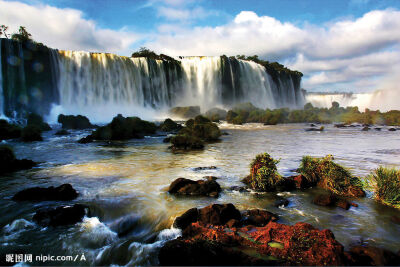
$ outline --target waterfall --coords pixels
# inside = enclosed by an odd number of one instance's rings
[[[294,81],[293,75],[269,70],[254,62],[225,57],[185,57],[178,60],[159,60],[148,58],[131,58],[105,53],[95,53],[72,51],[61,51],[32,43],[22,43],[2,38],[0,54],[2,67],[2,95],[4,100],[0,107],[7,116],[22,116],[27,112],[35,112],[46,116],[50,120],[54,120],[59,113],[86,115],[94,121],[103,122],[108,121],[119,112],[125,115],[137,115],[148,119],[173,106],[199,105],[204,113],[209,108],[218,107],[229,108],[237,103],[250,102],[261,108],[299,107],[305,104],[300,89],[300,77]]]

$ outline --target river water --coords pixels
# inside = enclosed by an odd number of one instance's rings
[[[13,141],[7,143],[13,147],[18,158],[29,158],[41,164],[32,170],[18,172],[0,177],[0,255],[21,253],[39,255],[84,255],[87,261],[37,262],[35,264],[64,265],[152,265],[157,264],[157,252],[164,242],[179,235],[179,231],[171,228],[174,218],[190,208],[204,206],[213,203],[233,203],[239,208],[263,208],[280,215],[280,222],[291,224],[301,221],[310,223],[320,229],[331,229],[338,241],[346,247],[352,244],[365,242],[397,251],[400,247],[400,226],[390,221],[393,215],[400,215],[400,211],[379,204],[372,200],[369,192],[367,198],[354,200],[360,206],[349,210],[321,207],[311,204],[311,200],[318,189],[281,193],[279,197],[274,193],[258,194],[251,192],[241,193],[229,190],[230,186],[241,185],[240,180],[249,173],[249,164],[256,154],[267,152],[280,161],[278,165],[280,173],[284,175],[293,175],[292,170],[297,168],[303,155],[322,156],[332,153],[336,161],[349,168],[356,175],[364,176],[380,165],[400,167],[400,131],[391,132],[384,128],[380,131],[363,132],[359,127],[340,129],[325,124],[325,132],[306,132],[304,123],[272,126],[263,126],[259,124],[248,124],[241,126],[222,124],[221,128],[230,135],[222,136],[221,142],[206,145],[205,151],[196,151],[184,153],[172,153],[162,141],[164,137],[148,137],[144,139],[110,143],[102,142],[82,145],[76,142],[89,132],[73,130],[71,135],[63,137],[54,136],[56,129],[44,134],[44,141],[25,144]],[[55,206],[82,202],[90,206],[91,212],[83,222],[73,226],[54,228],[42,228],[32,222],[33,213],[41,207]],[[218,199],[206,198],[177,198],[169,195],[166,190],[171,182],[179,177],[199,179],[207,175],[217,176],[224,190]],[[81,195],[73,202],[61,202],[17,203],[11,200],[12,196],[21,189],[34,186],[56,186],[69,182]],[[283,196],[291,202],[286,208],[274,208],[274,200]],[[202,166],[216,166],[218,169],[197,171],[193,168]],[[128,235],[117,236],[117,229],[127,229]]]

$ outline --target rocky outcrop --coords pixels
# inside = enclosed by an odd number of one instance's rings
[[[48,123],[44,122],[43,117],[35,113],[30,113],[27,118],[27,125],[32,125],[37,127],[42,131],[49,131],[52,129]]]
[[[21,135],[21,128],[20,126],[8,123],[6,120],[0,119],[0,140],[4,140],[11,139],[19,138]]]
[[[12,199],[16,201],[42,201],[57,200],[64,201],[76,199],[78,195],[77,191],[69,184],[64,184],[57,187],[50,186],[49,188],[36,187],[25,189],[15,194]]]
[[[316,205],[323,206],[334,206],[339,207],[346,210],[350,209],[351,206],[355,206],[353,207],[359,206],[354,203],[351,203],[344,199],[340,199],[340,198],[332,194],[318,194],[313,200],[312,202]]]
[[[215,180],[211,178],[206,180],[200,180],[196,181],[184,178],[179,178],[172,182],[168,190],[169,193],[172,194],[182,196],[203,196],[218,197],[220,192],[221,192],[221,188],[219,184]]]
[[[394,253],[388,250],[376,247],[370,246],[353,246],[347,254],[346,252],[347,260],[349,265],[364,266],[400,266],[400,255]]]
[[[38,126],[34,125],[28,125],[22,129],[21,136],[22,141],[27,142],[39,141],[43,141],[43,139],[41,135],[42,131]]]
[[[72,206],[62,206],[55,208],[49,208],[38,210],[33,217],[33,221],[42,226],[51,226],[55,227],[59,226],[75,224],[82,221],[83,217],[85,216],[87,207],[80,204],[76,204]]]
[[[306,223],[298,223],[293,226],[277,223],[277,216],[267,211],[261,210],[244,211],[242,215],[232,204],[216,204],[200,209],[190,209],[180,217],[177,218],[174,225],[183,229],[182,237],[168,242],[161,248],[159,255],[160,265],[286,265],[344,265],[346,260],[343,247],[340,243],[335,240],[333,233],[329,230],[319,230]]]
[[[70,132],[64,129],[62,129],[58,131],[54,134],[58,136],[63,136],[71,134],[70,133]]]
[[[0,174],[16,171],[20,170],[29,169],[37,165],[36,164],[36,163],[30,160],[24,159],[18,160],[20,159],[16,159],[14,154],[11,148],[7,146],[0,146]]]
[[[199,115],[200,115],[200,107],[198,106],[186,106],[184,107],[175,107],[170,109],[169,112],[172,116],[177,117],[184,119],[188,119],[193,118]]]
[[[179,124],[168,118],[166,119],[165,119],[163,123],[160,124],[159,129],[164,132],[176,132],[182,129],[182,125]]]
[[[58,117],[58,123],[61,123],[63,129],[77,129],[75,130],[88,129],[95,128],[96,126],[91,124],[88,118],[84,116],[80,115],[75,116],[73,115],[66,115],[60,114]]]

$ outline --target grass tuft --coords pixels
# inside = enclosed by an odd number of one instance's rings
[[[370,185],[375,194],[375,199],[387,205],[394,206],[392,207],[400,208],[400,171],[393,168],[387,168],[381,166],[375,170],[369,177]]]

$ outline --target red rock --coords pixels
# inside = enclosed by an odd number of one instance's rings
[[[243,212],[242,217],[242,221],[244,225],[251,225],[261,227],[261,226],[265,226],[267,224],[271,221],[277,221],[279,216],[275,214],[265,210],[255,209],[251,209],[253,210],[247,210]]]
[[[293,179],[295,183],[297,189],[305,189],[311,187],[311,185],[306,178],[306,177],[300,174],[301,175],[295,176],[294,175]]]
[[[388,250],[380,248],[369,246],[355,246],[350,249],[348,257],[348,265],[354,265],[361,266],[359,265],[370,266],[382,266],[386,265],[395,266],[400,266],[400,256]]]
[[[348,201],[344,200],[339,200],[338,202],[337,200],[336,206],[341,208],[347,210],[349,209],[351,205]]]
[[[330,194],[319,194],[313,199],[313,203],[320,206],[332,206],[336,203],[337,199],[334,195]]]
[[[400,224],[400,216],[393,215],[391,218],[391,220],[393,223]]]
[[[350,186],[348,189],[347,194],[345,195],[352,197],[365,197],[366,195],[365,190],[364,192],[361,188],[354,186]]]
[[[354,207],[358,207],[358,204],[357,203],[351,202],[350,205]]]
[[[168,191],[171,194],[180,195],[203,196],[218,197],[219,193],[221,189],[220,185],[213,179],[194,181],[189,179],[183,178],[179,178],[174,181],[171,184]]]
[[[239,220],[241,219],[241,215],[239,211],[240,210],[237,210],[233,204],[214,204],[203,208],[199,210],[199,213],[198,220],[204,224],[221,225],[222,225],[226,224],[229,220],[234,219]]]

